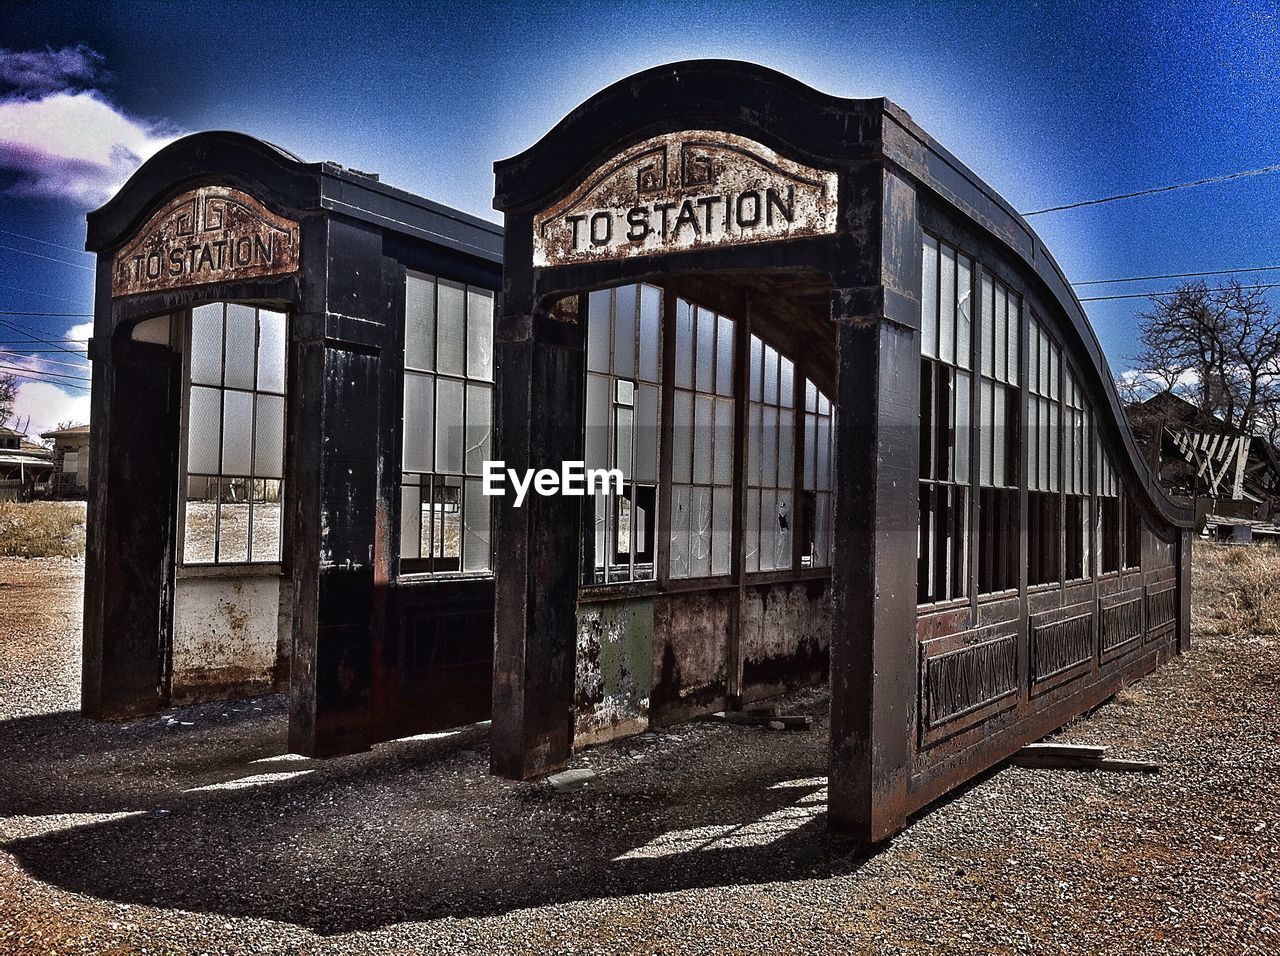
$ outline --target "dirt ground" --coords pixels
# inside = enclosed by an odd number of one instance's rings
[[[903,952],[1272,953],[1280,946],[1280,637],[1200,634],[1198,647],[1064,730],[1061,739],[1112,745],[1114,755],[1154,759],[1165,767],[1159,775],[1000,768],[923,813],[891,843],[868,855],[826,836],[824,816],[826,697],[819,691],[793,696],[790,708],[820,716],[816,732],[797,734],[701,722],[579,754],[573,764],[598,772],[594,786],[568,793],[488,777],[485,727],[399,741],[350,758],[314,762],[285,754],[285,707],[280,697],[185,708],[147,720],[100,726],[77,717],[81,564],[77,559],[0,561],[0,953],[252,952],[699,953]]]

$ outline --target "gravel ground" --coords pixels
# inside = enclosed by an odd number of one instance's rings
[[[285,754],[285,701],[279,697],[183,708],[161,718],[99,726],[77,717],[80,562],[68,560],[0,561],[0,952],[296,952],[657,953],[930,952],[1280,953],[1280,638],[1203,636],[1198,647],[1064,730],[1061,739],[1113,745],[1114,754],[1159,760],[1161,775],[1000,769],[929,809],[885,847],[866,855],[824,833],[825,694],[795,694],[790,709],[821,715],[817,732],[797,733],[700,723],[579,754],[573,763],[599,774],[593,786],[568,793],[488,777],[485,727],[395,742],[354,757],[315,762]]]

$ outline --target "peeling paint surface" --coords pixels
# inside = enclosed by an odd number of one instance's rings
[[[176,581],[174,615],[172,670],[172,702],[185,703],[270,693],[275,682],[281,632],[287,633],[290,625],[286,602],[281,601],[281,579],[277,574],[256,575],[181,577]]]
[[[818,580],[783,582],[749,588],[744,602],[741,638],[744,701],[758,699],[824,680],[829,664],[830,619],[831,607],[829,581]]]
[[[586,746],[647,729],[652,676],[654,605],[652,597],[580,605],[577,614],[577,648],[575,672],[575,747]]]

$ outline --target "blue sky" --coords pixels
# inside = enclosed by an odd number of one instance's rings
[[[530,145],[572,107],[617,78],[659,63],[700,56],[740,58],[767,64],[833,94],[890,97],[1020,209],[1025,210],[1280,163],[1280,16],[1274,3],[1030,3],[1017,5],[741,2],[494,4],[224,2],[187,11],[183,3],[7,3],[0,15],[0,231],[0,311],[90,312],[92,293],[83,217],[139,159],[177,133],[234,128],[271,140],[311,160],[328,159],[380,173],[389,182],[491,219],[492,163]],[[1280,264],[1280,173],[1033,218],[1032,222],[1073,281]],[[1135,315],[1147,303],[1137,299],[1087,304],[1114,370],[1123,369],[1134,348]],[[84,393],[61,389],[29,387],[21,409],[42,426],[82,416]],[[0,317],[59,339],[83,319],[73,316]],[[1140,292],[1170,288],[1168,281],[1082,289],[1082,294]],[[45,370],[78,376],[75,355],[43,353],[70,364]],[[24,338],[0,326],[0,343]]]

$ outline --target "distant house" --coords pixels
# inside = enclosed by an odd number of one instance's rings
[[[51,480],[50,494],[55,498],[70,499],[82,499],[87,497],[88,481],[90,428],[87,424],[66,427],[42,433],[41,438],[53,441],[52,454],[53,474]]]
[[[1187,506],[1195,508],[1199,526],[1227,521],[1274,524],[1280,516],[1280,456],[1264,437],[1242,433],[1188,401],[1166,391],[1126,409],[1134,435],[1166,492]]]
[[[25,434],[8,427],[0,426],[0,500],[26,500],[48,494],[50,477],[54,468],[49,449],[28,440]]]

